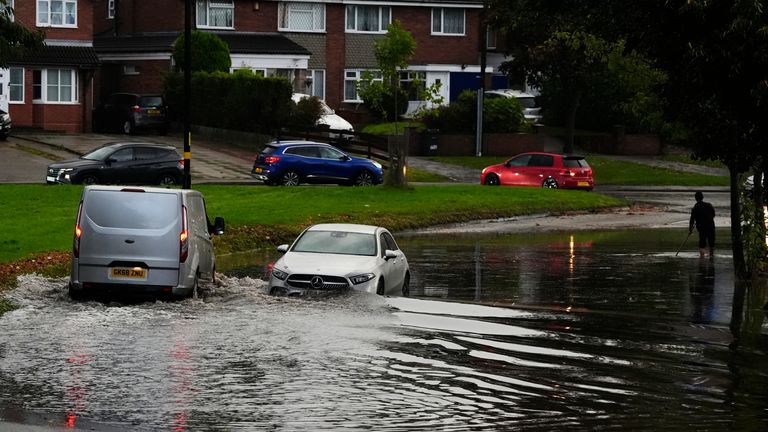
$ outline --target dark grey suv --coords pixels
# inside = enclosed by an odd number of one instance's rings
[[[150,143],[126,142],[106,144],[76,159],[54,163],[48,166],[45,181],[49,184],[150,184],[171,185],[180,184],[183,173],[183,159],[173,146]]]
[[[143,95],[131,93],[115,93],[110,95],[104,103],[94,110],[93,115],[94,131],[117,131],[127,134],[132,134],[139,130],[146,130],[151,129],[156,130],[161,134],[167,133],[169,125],[167,110],[164,99],[161,95]]]

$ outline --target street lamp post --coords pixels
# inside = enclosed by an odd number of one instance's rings
[[[184,62],[184,124],[183,128],[184,140],[184,151],[183,156],[184,160],[183,189],[191,189],[191,147],[191,111],[190,107],[191,103],[191,30],[192,0],[185,0]]]

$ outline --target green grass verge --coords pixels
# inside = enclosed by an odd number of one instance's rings
[[[289,240],[308,225],[321,222],[346,222],[384,225],[395,231],[438,224],[546,212],[559,212],[621,206],[627,202],[595,193],[531,188],[490,188],[477,185],[419,186],[403,189],[378,186],[365,188],[304,186],[292,188],[278,187],[202,185],[194,187],[204,193],[210,216],[223,216],[227,221],[228,233],[216,239],[217,252],[222,253],[269,245]],[[11,226],[0,241],[0,263],[20,260],[34,253],[70,250],[78,203],[82,188],[76,186],[16,185],[0,185],[0,212],[5,215]]]
[[[394,122],[390,123],[380,123],[367,125],[362,129],[362,133],[365,133],[375,135],[403,135],[406,127],[415,127],[420,129],[424,129],[424,124],[420,122]]]
[[[635,163],[622,161],[591,155],[586,158],[592,168],[597,185],[638,185],[661,186],[729,186],[729,177],[717,176],[711,176],[693,173],[682,172]],[[509,158],[503,157],[492,157],[488,156],[478,157],[468,156],[464,157],[434,157],[428,158],[435,161],[477,169],[481,169],[490,165],[502,163]]]
[[[657,160],[658,159],[666,161],[683,163],[688,164],[704,166],[716,168],[727,169],[727,168],[722,162],[713,160],[703,160],[693,159],[690,155],[684,154],[668,154],[664,155],[657,156]]]

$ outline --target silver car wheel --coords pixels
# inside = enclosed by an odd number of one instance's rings
[[[162,186],[171,186],[177,184],[177,181],[175,176],[170,174],[164,174],[159,177],[158,184]]]
[[[550,178],[545,179],[542,185],[543,188],[550,188],[557,189],[558,187],[557,181],[553,178],[549,177]]]
[[[299,174],[294,171],[286,171],[281,177],[281,184],[285,186],[299,186],[300,182]]]
[[[358,174],[355,178],[354,183],[357,186],[369,186],[373,185],[373,177],[369,171],[365,170]]]
[[[123,128],[123,133],[129,135],[133,133],[133,126],[130,120],[126,120],[123,124],[122,130]]]

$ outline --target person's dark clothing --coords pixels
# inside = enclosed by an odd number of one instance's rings
[[[714,248],[715,240],[715,225],[714,223],[715,211],[713,207],[710,203],[703,201],[697,201],[692,210],[689,225],[689,231],[693,230],[694,222],[699,235],[699,248],[706,248],[704,247]]]

